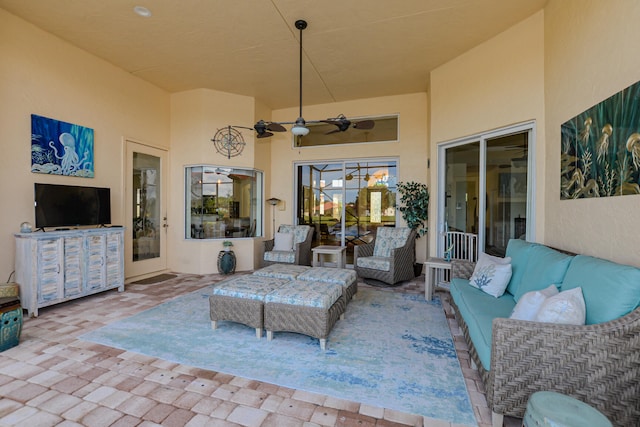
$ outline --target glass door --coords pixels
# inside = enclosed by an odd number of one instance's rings
[[[529,161],[529,154],[534,129],[532,123],[516,126],[459,141],[443,144],[439,147],[439,189],[438,228],[437,251],[439,258],[454,254],[453,258],[471,259],[479,251],[498,256],[504,256],[509,239],[526,238],[532,235],[533,193],[530,183],[534,182]]]
[[[396,226],[396,192],[397,160],[371,160],[305,164],[296,166],[297,182],[297,220],[299,224],[311,224],[315,230],[312,246],[329,245],[347,247],[347,264],[353,264],[353,247],[373,241],[378,226]]]
[[[166,269],[166,238],[167,224],[165,195],[166,189],[163,168],[166,163],[166,151],[136,143],[132,141],[127,141],[127,163],[126,200],[127,224],[125,262],[126,277],[133,277],[157,272]]]

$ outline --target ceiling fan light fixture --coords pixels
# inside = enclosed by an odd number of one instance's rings
[[[294,125],[291,130],[292,134],[296,136],[306,136],[309,132],[309,128],[306,127],[306,124],[303,118],[299,117],[296,121]]]
[[[307,127],[299,125],[294,125],[291,130],[292,134],[296,136],[305,136],[309,133],[309,129]]]

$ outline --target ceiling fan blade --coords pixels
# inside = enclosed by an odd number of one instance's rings
[[[372,120],[365,120],[358,122],[354,123],[354,128],[359,129],[363,129],[365,130],[374,128],[375,124],[376,123]]]
[[[342,131],[338,128],[327,132],[325,132],[325,135],[327,135],[340,132]]]
[[[338,127],[337,131],[341,132],[343,132],[347,130],[351,124],[351,122],[347,118],[343,116],[338,116],[340,117],[327,119],[325,120],[321,120],[321,122],[332,124]],[[332,131],[325,134],[331,133],[335,133],[336,131]]]
[[[270,131],[277,132],[285,132],[286,130],[286,128],[280,124],[275,122],[272,122],[267,125],[266,129]]]
[[[257,138],[267,138],[273,136],[273,133],[266,131],[262,133],[259,133],[257,136]]]

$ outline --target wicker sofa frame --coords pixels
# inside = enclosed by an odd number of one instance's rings
[[[554,391],[572,396],[596,408],[611,420],[614,425],[625,426],[640,425],[640,308],[620,318],[600,324],[580,326],[533,322],[502,318],[493,319],[492,326],[491,365],[490,371],[485,370],[470,339],[467,325],[452,298],[451,303],[469,348],[469,353],[479,372],[486,389],[488,405],[492,412],[492,422],[494,426],[502,426],[504,416],[523,417],[529,397],[532,393],[543,390]],[[469,279],[475,264],[467,261],[453,261],[452,266],[452,277]]]
[[[415,248],[416,230],[412,229],[405,244],[401,247],[391,250],[390,259],[391,257],[390,267],[389,271],[378,270],[369,268],[359,267],[357,264],[357,258],[364,257],[373,256],[375,244],[375,238],[372,242],[365,244],[354,246],[354,268],[359,277],[364,279],[368,278],[384,282],[390,285],[394,285],[401,281],[410,280],[415,277],[413,266],[415,262]]]
[[[309,227],[306,238],[303,242],[295,243],[294,245],[295,259],[294,264],[299,265],[311,266],[312,255],[311,248],[314,228]],[[275,239],[264,240],[264,252],[272,251],[275,245]],[[278,263],[279,262],[269,261],[262,259],[262,267]]]

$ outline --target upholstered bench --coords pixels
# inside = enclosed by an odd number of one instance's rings
[[[282,331],[298,333],[320,339],[320,346],[322,350],[326,350],[326,340],[332,328],[338,319],[344,314],[346,303],[343,293],[343,287],[337,284],[296,280],[269,293],[264,299],[264,326],[267,331],[267,339],[272,341],[274,332]]]
[[[312,267],[295,265],[273,264],[255,271],[253,275],[286,279],[338,284],[343,286],[346,302],[348,304],[357,292],[357,275],[355,271],[351,269],[347,269],[323,267]]]
[[[209,297],[210,307],[210,316],[212,329],[217,329],[217,322],[223,320],[237,322],[255,328],[257,337],[261,338],[264,325],[264,298],[271,292],[289,283],[291,280],[269,277],[250,275],[235,277],[220,282],[213,287],[213,294]]]
[[[350,269],[323,267],[312,267],[297,276],[298,280],[336,284],[343,286],[343,291],[347,305],[357,292],[357,275],[354,270]]]

